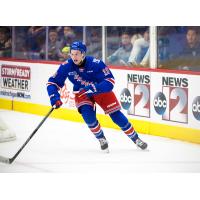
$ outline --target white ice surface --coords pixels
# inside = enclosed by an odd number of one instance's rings
[[[102,173],[106,172],[111,173],[126,173],[124,174],[139,172],[200,172],[200,145],[150,135],[140,134],[141,138],[148,143],[148,150],[143,151],[137,148],[123,132],[118,130],[103,128],[105,135],[108,139],[110,152],[109,154],[103,153],[100,149],[99,143],[96,139],[90,132],[85,124],[52,118],[48,118],[46,122],[42,126],[11,165],[0,163],[0,173],[5,172],[57,172],[80,173]],[[44,118],[40,116],[5,110],[0,110],[0,115],[9,126],[16,132],[17,140],[12,142],[0,143],[0,156],[12,157],[17,151],[40,122]]]

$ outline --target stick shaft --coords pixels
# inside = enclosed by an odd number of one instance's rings
[[[31,134],[20,148],[12,158],[8,158],[1,156],[0,157],[0,162],[7,163],[7,164],[11,164],[16,158],[28,143],[38,130],[46,120],[53,111],[54,109],[54,107],[52,107],[43,119]]]

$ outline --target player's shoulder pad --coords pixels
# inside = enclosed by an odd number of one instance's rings
[[[61,62],[61,65],[65,65],[69,63],[67,59],[66,62],[65,60],[62,64]]]
[[[95,63],[100,63],[102,61],[96,58],[93,58],[92,62]]]
[[[88,63],[93,63],[91,64],[97,63],[97,65],[100,61],[100,60],[94,57],[90,56],[86,56],[86,59]]]

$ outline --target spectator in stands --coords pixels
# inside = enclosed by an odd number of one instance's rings
[[[102,59],[102,46],[101,37],[99,29],[95,29],[95,28],[91,30],[90,41],[89,41],[87,49],[88,55],[93,55],[95,58]]]
[[[140,34],[138,33],[137,33],[135,34],[133,34],[131,38],[131,42],[133,46],[135,42],[137,39],[144,37]]]
[[[27,51],[26,47],[25,38],[24,40],[25,36],[25,35],[21,33],[17,33],[15,36],[15,51],[14,56],[17,58],[24,59],[28,59]]]
[[[160,26],[162,27],[158,27],[158,43],[157,41],[158,47],[157,45],[158,51],[158,61],[159,67],[162,67],[162,65],[166,65],[167,64],[170,68],[173,66],[169,66],[168,63],[169,63],[173,60],[179,55],[185,41],[185,37],[186,31],[187,33],[186,27],[177,26]]]
[[[142,38],[138,39],[135,41],[128,61],[129,66],[140,66],[138,65],[147,66],[149,63],[149,34],[149,30],[146,30],[144,33]]]
[[[61,50],[61,43],[62,42],[58,41],[58,35],[56,30],[51,30],[49,31],[49,35],[48,52],[48,59],[51,60],[60,60],[58,59],[63,56],[62,55],[60,48]],[[40,52],[40,57],[44,59],[45,55],[45,47],[44,45]]]
[[[76,35],[73,29],[71,29],[73,28],[69,26],[65,26],[64,28],[63,26],[63,36],[61,40],[62,46],[63,47],[69,46],[67,47],[71,46],[70,45],[74,40],[76,36]]]
[[[129,33],[125,32],[123,34],[122,32],[121,39],[121,44],[119,48],[111,55],[107,58],[108,62],[108,63],[112,64],[123,65],[127,65],[128,60],[133,46],[131,42],[131,38]]]
[[[0,29],[0,57],[10,57],[11,55],[11,45],[12,47],[11,39],[7,33],[6,34],[6,29],[2,27]]]
[[[177,59],[178,69],[189,70],[200,71],[200,45],[199,30],[196,28],[198,27],[188,27],[188,29],[186,35],[186,42],[180,54]]]
[[[32,26],[28,28],[26,39],[26,43],[27,55],[29,59],[39,59],[39,53],[45,40],[46,33],[45,32],[45,27],[43,26]]]

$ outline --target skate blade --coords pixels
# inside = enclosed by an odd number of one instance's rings
[[[137,147],[136,145],[137,149],[144,151],[148,151],[148,147],[147,149],[148,146],[147,146],[144,148],[142,148],[138,146]]]

